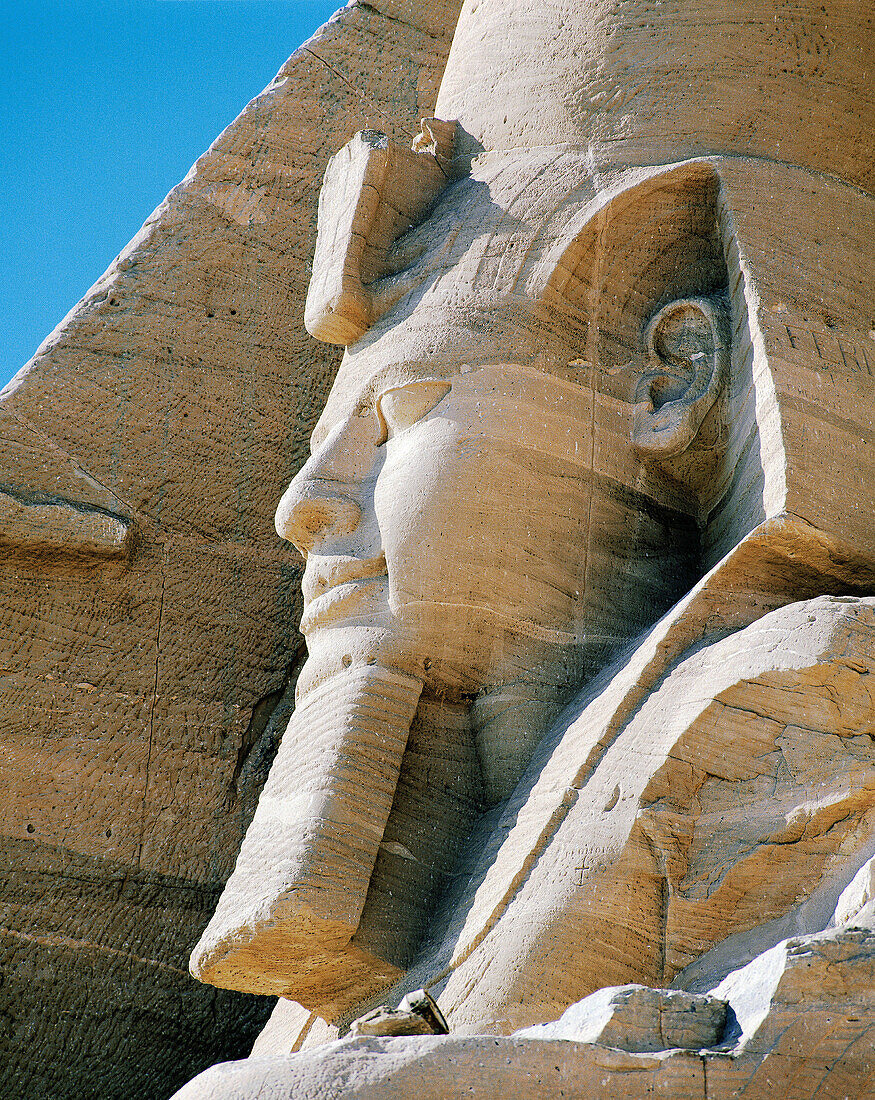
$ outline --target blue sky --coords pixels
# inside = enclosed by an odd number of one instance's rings
[[[0,387],[31,357],[38,345],[98,277],[172,187],[247,102],[268,84],[289,54],[345,2],[337,0],[0,0],[0,131],[2,135],[0,249]]]

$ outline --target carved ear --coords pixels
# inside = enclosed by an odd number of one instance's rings
[[[649,322],[645,335],[647,360],[644,371],[636,387],[632,433],[633,445],[644,454],[660,460],[682,453],[694,439],[705,416],[714,403],[726,372],[728,349],[722,313],[707,299],[680,299],[666,305]]]

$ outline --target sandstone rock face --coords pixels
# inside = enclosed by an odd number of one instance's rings
[[[453,3],[385,3],[350,5],[302,47],[193,168],[116,262],[5,390],[0,405],[0,543],[3,553],[0,682],[3,862],[2,1094],[8,1097],[162,1097],[216,1057],[246,1053],[270,1005],[198,985],[187,974],[186,959],[222,890],[291,708],[300,659],[300,559],[272,533],[272,516],[285,484],[306,456],[309,437],[336,368],[336,352],[312,341],[302,325],[319,187],[327,158],[361,128],[379,127],[406,144],[432,107],[459,6]]]
[[[721,1059],[709,1066],[709,1086],[714,1085],[715,1095],[769,1097],[780,1091],[781,1096],[807,1098],[819,1095],[869,1097],[875,1089],[875,936],[871,928],[849,927],[784,941],[726,979],[714,992],[732,1003],[741,1037],[735,1036],[734,1060]]]

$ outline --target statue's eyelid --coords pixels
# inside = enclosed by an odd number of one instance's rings
[[[389,427],[382,409],[382,399],[385,394],[380,394],[375,400],[374,405],[379,425],[379,437],[377,442],[377,446],[382,446],[387,442],[389,435]],[[383,391],[387,393],[391,391]]]
[[[380,437],[378,445],[384,444],[389,438],[392,426],[383,408],[383,400],[390,395],[406,392],[413,394],[418,390],[424,391],[422,405],[403,427],[411,426],[430,412],[445,398],[452,388],[452,381],[442,378],[427,378],[388,388],[377,397],[375,406],[380,426]],[[426,392],[432,390],[432,397],[426,397]]]

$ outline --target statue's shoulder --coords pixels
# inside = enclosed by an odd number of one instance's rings
[[[434,957],[446,969],[440,1003],[457,1019],[490,1017],[498,1031],[523,1026],[534,989],[558,989],[564,1002],[606,985],[716,980],[794,931],[825,928],[842,890],[853,877],[875,833],[875,680],[875,598],[862,594],[867,583],[858,564],[833,558],[831,580],[795,557],[807,538],[809,564],[823,548],[812,533],[789,520],[740,547],[562,714],[483,847],[446,942]],[[828,584],[839,594],[792,596]]]

